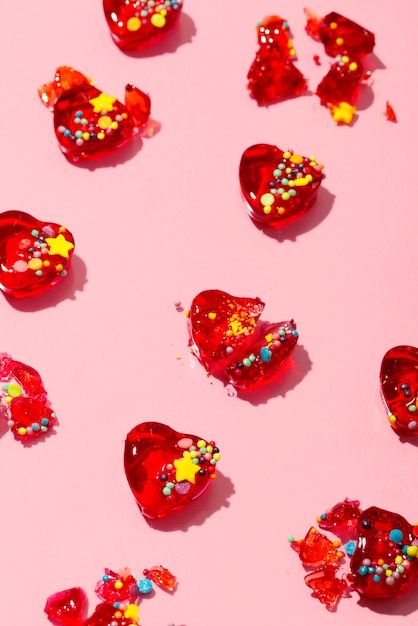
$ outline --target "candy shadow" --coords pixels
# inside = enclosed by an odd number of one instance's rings
[[[373,103],[375,99],[375,95],[373,91],[372,86],[366,84],[362,86],[358,100],[356,106],[357,111],[361,111],[366,109],[370,107]],[[353,121],[357,121],[357,116],[355,116]]]
[[[403,597],[401,601],[394,598],[393,601],[387,600],[373,600],[360,597],[358,605],[371,611],[378,614],[406,616],[415,612],[418,610],[418,596],[416,592],[416,586]]]
[[[418,447],[418,437],[416,436],[408,437],[404,435],[398,435],[399,441],[403,444],[409,444]],[[396,434],[396,431],[393,432]]]
[[[17,310],[30,313],[48,308],[57,306],[59,303],[65,300],[76,300],[76,292],[83,291],[84,286],[87,282],[87,269],[83,260],[74,254],[71,261],[71,271],[69,271],[68,276],[57,285],[45,293],[30,297],[21,299],[17,299],[5,294],[5,298],[12,307]]]
[[[374,71],[375,70],[382,70],[386,69],[386,67],[376,54],[372,53],[366,56],[363,60],[363,64],[366,70]]]
[[[335,196],[326,189],[321,187],[314,207],[310,208],[309,211],[296,222],[287,226],[280,230],[270,225],[257,222],[254,221],[254,225],[266,235],[277,240],[279,243],[286,241],[296,242],[297,237],[315,228],[327,217],[331,210],[335,200]]]
[[[168,32],[166,37],[159,42],[152,46],[143,50],[121,50],[125,55],[134,58],[146,58],[158,56],[164,54],[176,52],[178,48],[185,44],[192,43],[193,38],[196,34],[197,30],[194,22],[190,16],[183,12],[182,12],[177,23],[173,29]]]
[[[237,398],[244,400],[255,406],[266,403],[271,399],[279,396],[284,397],[302,381],[311,369],[313,364],[306,349],[301,345],[297,345],[294,350],[290,359],[286,366],[285,370],[272,380],[265,385],[252,391],[237,390]]]
[[[235,492],[234,486],[230,478],[225,476],[217,470],[214,484],[201,496],[181,510],[166,518],[160,519],[154,519],[144,518],[151,528],[165,532],[171,532],[180,530],[186,533],[190,526],[200,526],[212,515],[222,508],[227,508],[230,506],[229,499]]]

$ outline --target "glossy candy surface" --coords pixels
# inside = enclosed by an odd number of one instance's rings
[[[304,578],[306,585],[312,590],[314,597],[318,598],[329,610],[333,610],[337,603],[348,587],[348,584],[344,578],[338,578],[336,574],[338,570],[334,565],[328,564],[306,575]]]
[[[293,320],[269,325],[257,323],[265,304],[257,298],[237,298],[219,290],[207,290],[197,295],[193,301],[189,313],[189,332],[192,351],[208,372],[225,379],[237,388],[248,390],[268,382],[276,376],[288,359],[296,345],[299,333]]]
[[[214,442],[208,442],[196,436],[177,432],[168,426],[157,422],[147,422],[139,425],[128,433],[125,444],[124,464],[127,480],[143,515],[150,518],[163,518],[172,513],[181,510],[204,492],[216,476],[216,465],[220,458],[219,449]]]
[[[327,54],[334,57],[338,55],[353,54],[360,58],[373,51],[375,43],[375,37],[373,33],[349,19],[335,12],[332,12],[321,18],[308,9],[304,9],[307,19],[306,32],[317,41],[322,41]]]
[[[56,626],[79,626],[83,623],[83,618],[87,610],[87,597],[85,592],[81,587],[76,587],[64,591],[58,592],[50,596],[47,600],[46,605],[44,610],[51,622]]]
[[[299,557],[305,567],[317,567],[328,563],[335,564],[343,557],[343,553],[339,550],[340,542],[335,543],[330,541],[326,536],[320,533],[313,527],[311,527],[303,540],[293,541],[291,545],[299,555]]]
[[[287,22],[278,16],[269,16],[258,25],[257,29],[259,48],[248,73],[248,88],[252,97],[261,105],[268,105],[283,99],[300,95],[306,91],[307,85],[305,78],[292,61],[296,55],[292,40],[289,35],[289,26]]]
[[[114,41],[121,50],[140,50],[158,43],[165,38],[178,22],[183,5],[183,0],[103,0],[104,13]]]
[[[356,528],[357,522],[361,514],[360,505],[359,501],[346,498],[343,502],[338,503],[317,518],[318,524],[321,529],[332,531],[337,535],[348,530],[352,531]]]
[[[18,211],[9,211],[0,214],[0,289],[5,293],[17,298],[22,298],[41,294],[58,284],[67,274],[71,266],[71,260],[74,250],[74,240],[72,234],[63,226],[50,222],[42,222],[28,214]]]
[[[23,442],[37,438],[47,433],[56,421],[56,415],[49,406],[46,393],[41,378],[36,370],[20,362],[13,360],[8,354],[0,353],[0,381],[2,385],[0,389],[0,415],[6,418],[9,426],[15,437]]]
[[[125,104],[96,88],[87,77],[69,67],[59,67],[52,82],[41,87],[38,92],[42,101],[54,114],[54,129],[61,151],[71,163],[100,159],[129,144],[133,138],[148,121],[150,113],[150,97],[132,85],[127,85],[125,89]]]
[[[264,144],[257,144],[246,149],[242,156],[239,168],[239,176],[242,193],[247,203],[249,215],[255,221],[272,225],[279,228],[289,225],[305,214],[315,202],[319,188],[323,178],[322,165],[318,163],[314,157],[305,157],[292,151],[283,151],[274,145]]]
[[[400,435],[413,436],[418,435],[418,348],[404,345],[391,348],[384,356],[381,364],[380,377],[381,392],[389,417],[389,421],[393,429]]]

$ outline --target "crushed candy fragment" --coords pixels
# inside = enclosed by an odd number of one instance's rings
[[[387,103],[386,101],[385,117],[386,115],[387,120],[393,122],[397,122],[397,118],[395,112],[393,108],[388,101]]]
[[[288,360],[298,341],[298,332],[293,320],[270,325],[257,323],[265,304],[258,298],[238,298],[219,290],[208,290],[202,292],[195,297],[191,305],[188,319],[189,325],[190,344],[192,351],[208,372],[226,381],[238,389],[249,390],[268,383],[276,377]]]
[[[0,288],[5,294],[18,298],[39,295],[55,286],[65,278],[70,270],[72,257],[75,245],[73,236],[65,227],[51,222],[42,222],[28,214],[18,211],[8,211],[0,214]]]
[[[289,24],[279,16],[269,16],[257,25],[259,49],[248,73],[248,87],[251,97],[255,99],[259,105],[266,105],[274,103],[282,99],[298,96],[307,91],[307,83],[303,75],[293,63],[296,53],[289,32]]]
[[[136,2],[131,2],[124,0],[103,0],[103,6],[106,20],[114,42],[121,50],[140,50],[159,43],[164,40],[170,32],[178,23],[183,5],[183,0],[140,0]]]
[[[20,362],[13,360],[11,356],[0,352],[0,381],[2,385],[0,389],[0,399],[1,409],[0,414],[6,417],[8,425],[16,438],[24,443],[44,435],[49,432],[56,422],[56,414],[50,407],[44,387],[40,376],[36,370]]]
[[[108,95],[95,87],[87,77],[69,67],[58,67],[53,81],[38,90],[42,103],[54,113],[54,127],[59,146],[65,157],[72,163],[94,160],[107,156],[128,145],[147,123],[149,119],[151,105],[149,96],[133,85],[127,84],[125,90],[125,105],[118,101],[116,97]]]
[[[249,215],[254,221],[271,225],[277,228],[282,228],[296,221],[310,209],[315,202],[319,188],[323,179],[323,165],[317,162],[316,158],[303,156],[290,150],[284,151],[273,145],[265,144],[256,144],[246,149],[241,158],[239,169],[239,177],[242,194],[247,204]]]
[[[347,589],[348,585],[345,579],[336,577],[337,568],[331,564],[327,564],[304,576],[304,580],[306,584],[313,592],[314,597],[318,598],[320,602],[324,604],[328,610],[333,610],[339,600]]]
[[[161,588],[169,592],[173,592],[175,590],[177,583],[176,577],[166,568],[160,565],[161,566],[155,566],[148,570],[144,570],[144,575],[151,579],[153,582]]]
[[[324,530],[331,530],[337,535],[347,530],[352,531],[356,526],[361,513],[359,501],[346,498],[343,502],[338,503],[317,518],[317,521],[320,528]]]
[[[335,542],[331,542],[326,536],[320,533],[313,527],[311,527],[303,540],[295,541],[290,542],[292,546],[298,554],[303,565],[307,567],[315,567],[324,565],[328,563],[337,563],[343,557],[343,553],[337,549],[341,544],[335,545]]]
[[[386,352],[381,363],[380,376],[381,393],[387,410],[389,422],[394,431],[403,436],[418,436],[418,348],[405,345],[395,347]]]
[[[177,432],[168,426],[157,422],[146,422],[137,426],[129,432],[126,439],[124,460],[125,472],[129,485],[143,515],[152,519],[165,517],[174,512],[179,511],[203,494],[216,476],[216,465],[221,457],[219,449],[213,441],[206,441],[196,436]],[[150,579],[161,580],[161,586],[173,584],[170,573],[162,570],[149,570]]]
[[[335,12],[332,12],[321,18],[309,9],[305,9],[305,13],[307,20],[306,31],[312,38],[323,43],[326,53],[331,56],[335,57],[340,54],[354,54],[359,58],[364,56],[373,52],[375,41],[375,37],[373,33],[349,19]]]

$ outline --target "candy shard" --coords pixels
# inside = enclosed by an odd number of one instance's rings
[[[312,589],[314,597],[318,598],[321,603],[325,604],[326,608],[331,611],[335,608],[339,600],[348,588],[348,585],[345,579],[336,577],[337,568],[331,564],[327,564],[306,575],[304,579],[307,586]]]
[[[154,583],[164,590],[169,592],[173,592],[177,586],[177,582],[176,578],[169,570],[164,567],[160,565],[161,566],[155,566],[146,571],[146,576],[151,579]]]
[[[352,533],[355,529],[361,513],[359,500],[351,500],[347,498],[342,502],[339,502],[330,509],[327,510],[325,514],[321,515],[318,519],[318,524],[321,529],[326,530],[332,530],[335,534],[344,533],[348,530]]]
[[[56,593],[48,597],[44,610],[50,620],[54,626],[81,626],[87,609],[87,597],[83,589],[79,587],[75,587],[67,590]]]
[[[335,564],[341,559],[343,555],[329,539],[324,535],[320,533],[312,526],[308,531],[304,539],[299,541],[293,541],[291,545],[299,555],[299,557],[305,567],[315,567],[322,566],[328,563]]]
[[[137,582],[133,573],[128,572],[123,575],[115,572],[108,568],[105,568],[103,577],[98,582],[95,587],[95,593],[100,599],[108,603],[121,602],[127,600],[131,600],[131,587]]]
[[[375,44],[375,37],[373,33],[349,19],[335,12],[331,12],[321,19],[308,9],[304,9],[307,19],[306,32],[317,41],[321,41],[327,54],[333,57],[346,54],[354,54],[358,57],[362,57],[372,52]]]
[[[394,110],[388,101],[387,103],[386,101],[386,106],[385,115],[388,121],[395,122],[397,122],[397,118]]]
[[[381,393],[389,418],[389,422],[394,431],[403,436],[418,436],[418,348],[405,345],[394,347],[387,351],[382,360],[380,374]]]

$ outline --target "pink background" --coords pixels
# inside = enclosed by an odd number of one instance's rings
[[[0,441],[1,557],[0,590],[1,622],[8,626],[47,625],[43,609],[48,594],[79,584],[88,592],[91,608],[95,605],[94,586],[106,567],[131,566],[139,575],[144,567],[162,563],[177,575],[180,587],[172,597],[159,590],[141,605],[141,624],[202,626],[252,624],[388,624],[399,614],[405,624],[416,623],[417,593],[401,600],[364,606],[355,593],[331,614],[309,594],[298,557],[288,546],[287,535],[302,537],[320,512],[347,496],[403,514],[412,522],[418,521],[413,478],[418,473],[418,451],[414,441],[404,443],[390,430],[379,394],[378,374],[383,353],[396,344],[418,345],[415,233],[418,225],[414,210],[416,101],[411,94],[411,81],[415,81],[417,7],[413,2],[316,0],[312,8],[323,15],[334,9],[376,32],[374,87],[364,90],[357,121],[352,127],[337,127],[316,96],[309,95],[261,109],[246,92],[246,74],[256,52],[256,21],[279,12],[291,25],[300,68],[309,79],[313,92],[330,65],[321,45],[306,36],[303,3],[186,1],[180,29],[163,47],[141,54],[122,54],[110,39],[99,0],[6,2],[2,10],[2,162],[1,209],[26,211],[39,218],[65,224],[77,239],[72,274],[50,295],[22,302],[0,301],[2,329],[1,350],[39,370],[60,423],[54,436],[27,449],[2,428]],[[266,303],[264,320],[296,319],[301,339],[281,384],[253,397],[231,397],[221,382],[208,377],[189,351],[186,320],[173,304],[179,299],[187,309],[196,293],[214,287],[235,295],[258,296]],[[92,77],[99,88],[123,100],[124,85],[131,81],[152,96],[152,117],[162,123],[160,132],[95,169],[71,166],[60,153],[53,134],[52,116],[38,101],[37,87],[52,80],[57,65],[68,64]],[[122,460],[125,435],[134,425],[152,419],[218,442],[222,453],[218,479],[209,492],[183,512],[160,523],[148,523],[139,512],[124,476]],[[316,157],[325,164],[326,180],[312,213],[282,232],[264,232],[251,223],[240,195],[237,171],[243,149],[261,141]],[[384,116],[386,99],[393,105],[400,123],[391,125]]]

